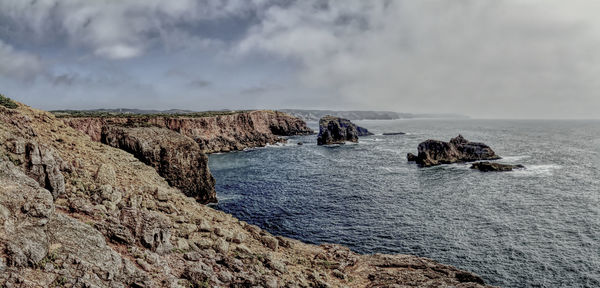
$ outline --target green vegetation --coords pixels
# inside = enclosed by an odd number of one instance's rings
[[[94,118],[115,118],[113,117],[122,118],[152,118],[157,117],[192,118],[209,117],[225,115],[230,115],[254,111],[255,110],[217,111],[210,111],[186,113],[154,113],[144,114],[98,111],[67,110],[58,110],[49,112],[53,113],[57,118],[81,118],[85,117]]]
[[[14,109],[18,107],[18,105],[11,99],[1,94],[0,95],[0,105],[10,109]]]

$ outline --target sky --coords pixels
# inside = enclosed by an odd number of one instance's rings
[[[381,110],[414,113],[458,113],[477,118],[600,118],[600,1],[592,0],[310,0],[93,0],[0,0],[0,93],[39,109],[91,109],[96,108],[185,109],[194,110],[280,108],[351,110]]]

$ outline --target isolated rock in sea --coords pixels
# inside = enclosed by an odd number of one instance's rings
[[[332,116],[325,116],[319,120],[319,133],[317,139],[317,145],[342,144],[348,141],[349,142],[358,142],[358,137],[361,136],[373,135],[366,129],[358,126],[346,119]]]
[[[385,136],[401,135],[405,135],[407,133],[401,132],[388,132],[381,134]]]
[[[208,163],[208,158],[201,150],[198,144],[193,140],[179,133],[164,128],[152,127],[141,127],[131,128],[112,126],[105,126],[102,132],[101,142],[129,152],[146,164],[151,166],[173,186],[178,188],[186,195],[195,198],[198,202],[205,203],[217,202],[215,187],[215,181],[209,170]]]
[[[507,171],[511,171],[514,169],[522,169],[526,168],[524,166],[519,164],[517,165],[504,164],[496,163],[485,161],[481,162],[477,162],[472,164],[471,169],[477,169],[483,172],[489,172],[493,171],[496,172]]]
[[[481,160],[493,160],[500,159],[488,145],[481,143],[467,141],[461,134],[447,142],[436,140],[426,140],[418,145],[418,154],[415,159],[414,154],[406,155],[409,161],[414,161],[418,164],[424,167],[461,162],[469,162]]]

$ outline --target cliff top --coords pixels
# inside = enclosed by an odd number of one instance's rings
[[[49,111],[58,118],[76,118],[80,117],[101,118],[109,118],[113,117],[124,118],[140,118],[163,117],[186,117],[190,118],[203,117],[210,117],[224,115],[230,115],[251,112],[257,110],[237,110],[209,111],[195,112],[189,111],[179,112],[157,111],[153,111],[148,113],[140,112],[144,110],[127,109],[130,111],[123,112],[122,109],[112,109],[108,110],[103,109],[99,110],[59,110]]]

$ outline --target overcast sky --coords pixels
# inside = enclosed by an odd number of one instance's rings
[[[450,112],[485,118],[600,118],[600,1],[553,0],[443,0],[303,1],[285,0],[172,0],[168,1],[152,0],[0,0],[0,92],[34,107],[45,109],[131,108],[162,109],[178,108],[196,110],[252,108],[302,108],[382,110],[419,113]]]

